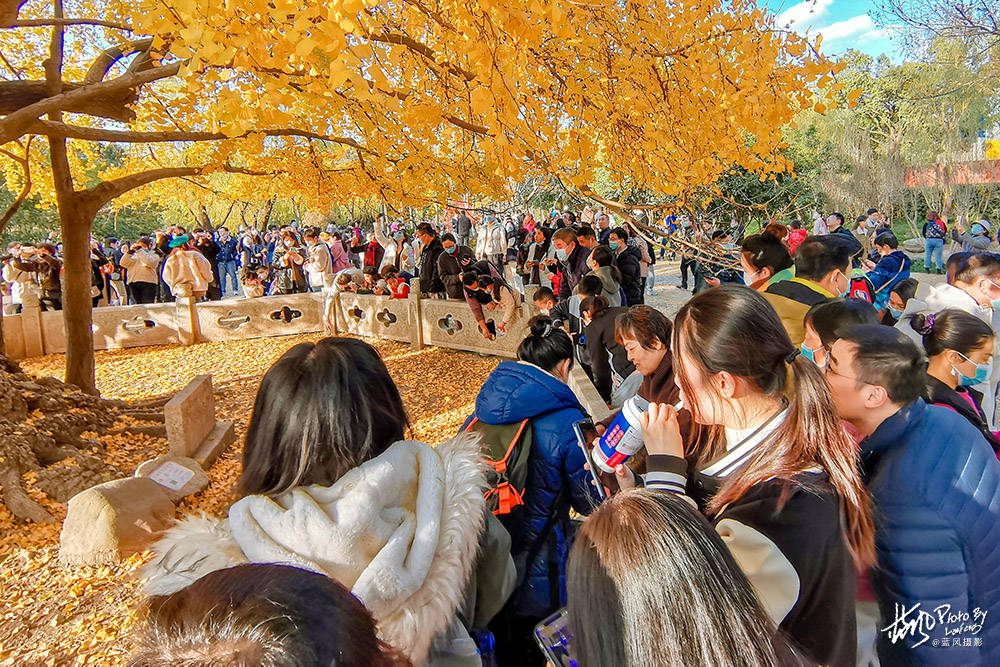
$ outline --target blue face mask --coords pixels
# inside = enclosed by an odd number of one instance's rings
[[[568,253],[565,248],[561,249],[556,248],[555,251],[556,258],[561,261],[565,261],[568,257]]]
[[[977,223],[971,227],[971,233],[974,235],[980,235],[985,233],[985,228],[981,225]]]
[[[401,232],[396,232],[394,235],[394,239],[398,241],[398,240],[402,240],[404,238],[404,234]]]
[[[903,313],[903,311],[898,309],[893,308],[889,305],[888,309],[891,315],[895,319],[899,319]]]
[[[611,250],[616,251],[619,249],[620,245],[618,241],[609,241],[609,246]]]
[[[814,351],[812,348],[808,347],[804,344],[801,347],[801,353],[803,357],[814,363],[815,363]]]
[[[445,252],[451,255],[455,254],[457,250],[457,246],[453,246],[445,248]]]
[[[960,386],[968,387],[980,384],[986,381],[989,375],[991,364],[986,362],[985,364],[975,364],[976,368],[975,374],[970,377],[962,373],[952,366],[953,371],[958,377]],[[967,361],[972,360],[956,351],[961,357]]]

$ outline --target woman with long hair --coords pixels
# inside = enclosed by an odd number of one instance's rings
[[[988,426],[982,407],[982,393],[970,387],[981,383],[990,371],[996,336],[991,327],[976,316],[954,309],[932,314],[916,314],[912,316],[912,327],[921,334],[928,361],[926,387],[924,396],[928,403],[944,406],[962,415],[980,431],[995,451],[1000,451],[1000,441]]]
[[[555,258],[554,248],[551,247],[552,230],[544,226],[536,226],[533,233],[533,240],[528,249],[524,265],[526,272],[525,285],[551,287],[550,274],[545,266],[545,262]]]
[[[281,235],[280,242],[275,247],[272,259],[272,264],[275,271],[274,290],[280,294],[291,294],[305,291],[307,283],[303,266],[309,254],[300,247],[298,239],[294,232],[286,229]]]
[[[649,489],[638,489],[617,494],[597,508],[584,522],[570,553],[567,589],[572,658],[582,667],[644,667],[648,665],[683,665],[687,667],[770,667],[783,664],[800,664],[760,602],[757,595],[721,538],[700,513],[678,497]]]
[[[190,516],[172,528],[154,545],[155,558],[144,568],[147,594],[170,594],[212,571],[246,562],[291,564],[329,576],[349,588],[374,615],[382,640],[404,652],[415,664],[452,660],[447,664],[478,665],[478,653],[468,631],[483,627],[505,602],[514,576],[507,534],[486,507],[483,492],[485,481],[477,439],[466,433],[434,447],[404,438],[409,425],[399,393],[377,351],[358,339],[329,338],[292,347],[267,372],[261,382],[246,436],[238,492],[241,498],[228,509],[228,520]],[[471,576],[477,588],[465,590]]]
[[[771,617],[811,659],[823,664],[854,664],[857,646],[854,609],[855,571],[874,562],[873,526],[869,501],[857,470],[855,445],[845,433],[820,368],[799,353],[773,310],[761,294],[742,286],[725,286],[700,293],[681,308],[676,317],[673,337],[674,369],[684,404],[698,428],[685,449],[674,408],[654,403],[642,417],[643,439],[649,455],[647,485],[685,496],[689,475],[694,477],[696,491],[691,502],[706,511],[757,592]],[[684,455],[697,461],[691,471]]]

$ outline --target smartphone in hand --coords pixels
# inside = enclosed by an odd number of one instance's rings
[[[590,475],[600,497],[603,500],[607,499],[607,493],[598,473],[598,469],[592,458],[590,445],[596,436],[596,430],[592,421],[588,419],[575,422],[573,425],[574,432],[579,446],[584,455],[588,465]]]

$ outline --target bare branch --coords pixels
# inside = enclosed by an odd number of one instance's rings
[[[256,134],[274,137],[300,137],[345,145],[372,155],[379,155],[351,138],[330,136],[308,131],[289,128],[254,130],[238,135],[230,136],[217,132],[175,131],[157,131],[147,132],[84,127],[52,122],[39,119],[32,123],[27,131],[35,134],[84,140],[129,143],[153,143],[199,141],[215,141],[244,138]]]
[[[98,19],[84,18],[76,19],[72,18],[64,19],[47,18],[45,19],[28,19],[18,20],[9,25],[1,27],[10,28],[43,27],[87,25],[105,27],[130,32],[134,32],[133,28],[123,24]]]
[[[7,143],[23,135],[36,119],[44,115],[65,109],[77,103],[119,91],[132,89],[148,83],[176,75],[181,66],[181,61],[173,63],[138,73],[127,75],[103,82],[84,86],[43,99],[7,115],[0,119],[0,144]]]
[[[0,235],[19,209],[30,193],[32,185],[29,154],[33,137],[28,137],[24,150],[24,157],[22,158],[5,150],[0,150],[1,152],[20,164],[21,164],[24,176],[24,180],[22,188],[17,197],[0,219]]]
[[[168,167],[150,170],[103,182],[86,190],[77,192],[81,205],[94,214],[107,203],[127,192],[134,189],[165,178],[193,176],[205,173],[212,170],[211,164],[197,167]],[[221,166],[221,171],[246,175],[259,176],[274,175],[279,172],[267,172],[257,171],[225,164]]]

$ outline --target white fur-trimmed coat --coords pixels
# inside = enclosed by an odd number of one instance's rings
[[[484,526],[484,478],[477,435],[463,434],[434,448],[415,441],[397,441],[379,456],[348,472],[332,486],[299,487],[277,498],[247,496],[230,507],[228,520],[195,515],[181,520],[154,545],[155,557],[141,572],[148,595],[164,595],[177,591],[210,572],[246,562],[287,564],[326,574],[349,588],[375,616],[383,640],[407,654],[416,666],[424,663],[434,637],[449,626],[462,599],[478,549],[479,536]]]

